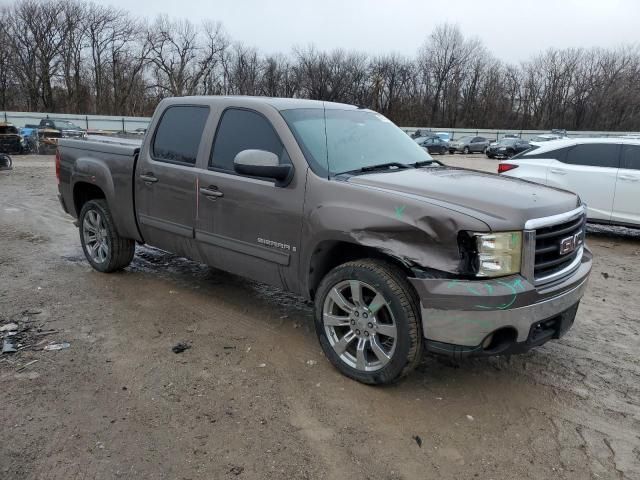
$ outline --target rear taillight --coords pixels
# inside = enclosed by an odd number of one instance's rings
[[[514,169],[518,167],[518,165],[506,163],[500,163],[498,167],[498,173],[503,173]]]
[[[55,169],[56,177],[59,184],[60,182],[60,154],[59,149],[56,149],[55,160]]]

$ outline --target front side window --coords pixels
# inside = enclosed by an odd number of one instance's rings
[[[189,165],[195,165],[200,143],[209,112],[209,108],[205,106],[171,106],[165,110],[156,129],[152,144],[152,156],[154,160]]]
[[[273,153],[280,159],[280,163],[289,163],[284,146],[269,121],[263,116],[255,111],[240,109],[227,109],[223,114],[218,127],[210,161],[210,166],[216,169],[233,172],[235,156],[241,151],[250,149],[263,150]]]
[[[622,148],[622,152],[620,168],[638,170],[640,170],[640,146],[634,145],[624,145]]]
[[[320,175],[335,175],[391,162],[408,165],[432,160],[429,154],[399,128],[382,115],[368,110],[354,109],[347,110],[319,108],[315,109],[296,109],[280,111],[292,131],[313,171]]]
[[[583,144],[574,146],[567,152],[566,163],[577,165],[601,167],[614,168],[618,168],[618,158],[619,146],[615,144],[605,144],[607,143],[597,144]]]

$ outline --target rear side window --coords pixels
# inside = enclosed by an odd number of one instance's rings
[[[620,168],[629,169],[640,170],[640,146],[632,145],[623,145],[622,150],[621,161]]]
[[[152,144],[152,156],[154,160],[181,164],[194,165],[205,125],[209,112],[209,108],[205,106],[172,106],[165,110],[155,132]]]
[[[590,166],[599,167],[618,168],[618,164],[619,146],[615,144],[581,144],[573,147],[568,151],[565,163],[576,165]]]
[[[220,120],[210,161],[210,166],[214,168],[234,172],[234,158],[241,151],[251,149],[265,150],[276,154],[280,159],[280,163],[289,163],[284,146],[268,120],[260,114],[254,111],[239,109],[227,109]]]

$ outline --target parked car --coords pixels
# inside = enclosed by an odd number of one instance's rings
[[[80,127],[67,120],[53,119],[47,118],[41,120],[39,126],[42,129],[49,129],[56,130],[60,132],[62,138],[82,138],[87,136],[86,131]]]
[[[535,146],[539,146],[545,142],[553,141],[555,140],[559,140],[563,138],[568,138],[563,136],[559,134],[541,134],[535,136],[530,139],[530,144]]]
[[[137,241],[296,293],[315,302],[315,325],[321,348],[334,366],[347,376],[365,383],[382,384],[396,380],[418,365],[423,349],[459,357],[519,353],[563,335],[572,325],[592,264],[592,256],[584,244],[584,207],[576,194],[478,171],[448,168],[435,161],[400,129],[379,113],[348,105],[297,99],[236,97],[187,97],[161,100],[142,142],[122,139],[60,139],[56,167],[62,209],[78,219],[80,241],[89,264],[99,272],[111,272],[127,267],[134,256]],[[536,256],[536,248],[549,248],[544,257]]]
[[[519,139],[520,137],[519,135],[515,134],[505,134],[503,137],[503,138],[508,139]]]
[[[568,190],[577,193],[588,206],[588,219],[593,222],[617,224],[640,227],[640,140],[596,138],[592,139],[567,139],[548,142],[539,147],[522,153],[499,165],[498,171],[504,175],[516,178],[520,178]]]
[[[0,153],[13,154],[22,153],[22,139],[17,128],[11,123],[0,122]]]
[[[484,137],[476,136],[464,136],[459,139],[449,142],[449,152],[451,153],[460,152],[466,154],[480,152],[485,152],[489,145],[489,140]]]
[[[490,144],[489,148],[486,151],[486,156],[489,158],[505,157],[509,158],[532,147],[527,141],[516,138],[503,138],[498,142]]]
[[[448,152],[449,147],[447,142],[443,141],[440,137],[433,135],[435,136],[421,137],[415,139],[416,143],[428,151],[429,154],[436,153],[442,155]]]

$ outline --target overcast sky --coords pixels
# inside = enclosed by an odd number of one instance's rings
[[[523,60],[548,47],[613,47],[630,43],[640,43],[640,0],[444,0],[438,1],[416,0],[217,0],[107,0],[102,2],[127,9],[137,15],[152,17],[164,12],[173,17],[185,17],[196,22],[205,19],[221,21],[232,38],[268,53],[290,51],[293,46],[305,46],[311,43],[322,49],[344,48],[373,53],[397,52],[413,56],[435,24],[446,22],[457,23],[466,35],[479,37],[496,56],[507,61]]]

